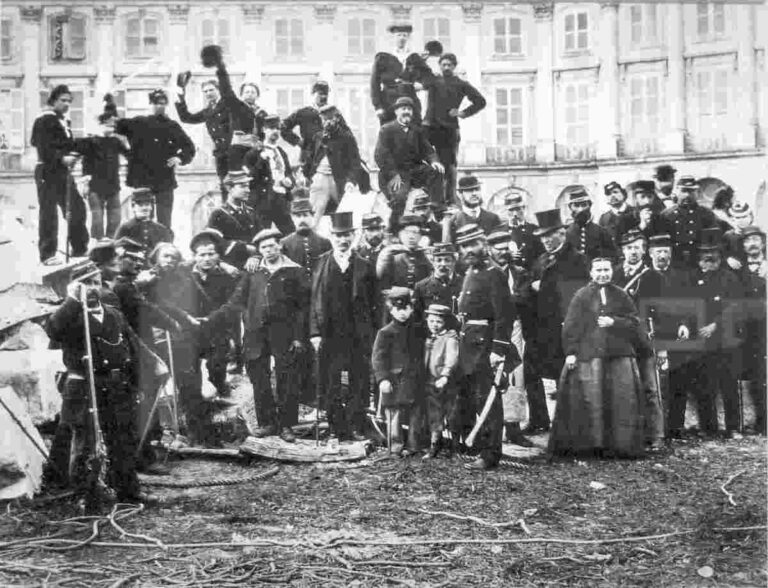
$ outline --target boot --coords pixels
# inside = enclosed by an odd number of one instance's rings
[[[535,445],[523,435],[520,429],[519,423],[515,422],[515,423],[504,423],[507,443],[514,444],[523,447],[529,448]]]

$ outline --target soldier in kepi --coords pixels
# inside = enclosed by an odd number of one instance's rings
[[[126,237],[141,244],[147,259],[159,242],[173,242],[174,236],[172,229],[153,220],[153,214],[155,203],[155,198],[151,189],[147,188],[138,188],[131,194],[131,210],[133,217],[120,224],[114,236],[115,241]]]

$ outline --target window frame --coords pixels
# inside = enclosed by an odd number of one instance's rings
[[[161,15],[153,12],[144,13],[140,11],[126,15],[124,20],[123,35],[124,50],[125,59],[130,60],[149,60],[154,59],[162,55],[162,51],[161,47],[163,39],[163,21]],[[129,51],[129,23],[133,20],[138,20],[138,54],[131,54]],[[156,24],[156,31],[154,37],[156,40],[156,51],[152,53],[146,51],[146,39],[153,37],[146,34],[145,23],[153,20]]]
[[[0,153],[15,153],[19,154],[24,153],[27,141],[25,134],[26,133],[25,122],[25,100],[24,93],[22,88],[0,88],[0,95],[7,94],[8,103],[9,108],[2,108],[3,112],[7,113],[10,119],[10,123],[6,137],[8,141],[8,146],[4,148],[0,141]],[[13,124],[14,115],[18,117],[18,125]]]
[[[701,2],[696,4],[696,37],[698,41],[709,41],[726,37],[726,4],[723,2]],[[717,26],[718,17],[721,21],[721,30],[717,30]],[[706,31],[702,31],[702,19],[706,24]]]
[[[14,62],[17,56],[15,29],[16,31],[15,19],[9,16],[0,17],[0,63],[8,64]],[[2,51],[2,44],[5,44],[6,42],[8,46],[8,50],[7,54]],[[8,23],[7,30],[7,34],[4,39],[2,34],[5,29],[5,23]]]
[[[232,41],[233,37],[233,24],[230,18],[224,16],[212,14],[207,14],[202,16],[200,23],[200,46],[213,45],[217,45],[221,47],[225,57],[231,54]],[[213,28],[212,35],[206,35],[204,28],[209,21]],[[221,26],[223,22],[226,26],[227,30],[225,35],[222,34]]]
[[[527,110],[528,106],[527,101],[528,87],[522,84],[508,83],[503,83],[493,87],[493,122],[494,140],[493,145],[499,147],[524,148],[528,145]],[[511,119],[511,115],[513,107],[510,97],[513,91],[519,93],[519,105],[516,109],[520,110],[520,120],[519,124],[512,124]],[[519,144],[512,142],[513,130],[518,127],[520,130],[520,140]],[[504,109],[507,120],[504,124],[499,122],[500,109]],[[505,92],[507,103],[502,105],[499,101],[499,92]],[[502,128],[506,128],[506,138],[502,142],[499,138],[499,133]]]
[[[590,145],[592,141],[592,134],[590,131],[591,114],[593,98],[593,85],[590,81],[582,80],[574,80],[562,83],[561,92],[562,132],[561,131],[562,143],[568,147],[586,147]],[[575,128],[584,128],[584,140],[571,140],[570,136],[570,129]],[[576,100],[572,105],[568,101],[569,88],[574,88]],[[576,116],[577,120],[573,121],[568,120],[569,109],[575,109]],[[581,90],[586,90],[586,102],[582,105],[581,94]],[[582,119],[579,115],[582,107],[586,109],[586,114]]]
[[[88,25],[89,21],[87,15],[80,13],[73,13],[59,12],[48,17],[48,60],[55,63],[81,62],[86,60],[88,56]],[[82,51],[81,55],[74,54],[73,45],[73,28],[70,23],[74,20],[82,22]],[[62,27],[62,55],[57,57],[54,52],[56,51],[55,37],[55,27],[60,23]]]
[[[452,39],[451,23],[451,19],[445,16],[433,15],[423,17],[421,29],[422,31],[422,36],[424,43],[434,40],[439,41],[442,45],[445,52],[449,52]],[[447,26],[447,30],[444,37],[440,32],[440,24],[444,22]],[[427,23],[432,23],[432,26],[435,30],[434,34],[428,34],[427,27]]]
[[[629,37],[633,46],[652,47],[657,46],[661,44],[662,30],[660,23],[660,17],[659,4],[643,3],[641,4],[632,4],[628,6],[629,12],[628,18],[629,28]],[[636,23],[633,19],[635,13],[639,14],[639,21]]]
[[[348,125],[356,138],[361,158],[372,161],[380,125],[374,111],[370,107],[370,99],[364,82],[357,84],[349,82],[335,87],[336,97],[336,103],[339,107]]]
[[[346,35],[347,37],[347,57],[351,59],[365,59],[373,57],[376,53],[377,37],[377,23],[375,18],[365,15],[359,16],[352,16],[347,19]],[[374,28],[367,35],[365,28],[366,23],[371,23]],[[357,34],[353,35],[351,28],[355,22],[359,28]],[[353,38],[356,38],[359,46],[357,50],[353,49],[352,44]],[[367,51],[366,44],[370,44],[370,51]]]
[[[274,20],[274,53],[276,58],[280,60],[297,60],[305,58],[306,54],[306,46],[304,42],[305,28],[304,23],[304,19],[299,16],[293,15],[287,15]],[[285,22],[287,27],[285,40],[287,52],[283,53],[279,51],[280,47],[281,36],[278,31],[278,27],[281,22]],[[294,46],[297,40],[300,44],[300,51],[294,51]],[[298,35],[293,35],[296,22],[299,27]]]
[[[587,10],[572,9],[564,13],[563,18],[563,44],[564,52],[569,54],[586,52],[590,50],[590,31],[589,14]],[[579,17],[584,15],[585,25],[583,29],[579,28]],[[568,31],[568,24],[569,18],[572,19],[574,27],[572,31]],[[579,46],[579,39],[582,32],[584,37],[584,47]],[[574,42],[572,47],[568,47],[569,34]]]
[[[493,49],[492,54],[494,58],[501,59],[520,57],[525,56],[525,37],[523,27],[523,20],[520,16],[512,15],[496,15],[492,17],[492,27],[493,33],[492,37]],[[519,27],[519,31],[517,35],[511,35],[510,21],[517,21]],[[519,51],[515,52],[511,51],[510,46],[515,36],[517,37],[519,45]],[[503,22],[504,30],[502,35],[498,35],[496,27],[499,21]],[[497,52],[497,42],[502,39],[504,46],[504,52]]]

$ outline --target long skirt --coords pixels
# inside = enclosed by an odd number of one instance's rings
[[[578,362],[573,370],[564,367],[561,375],[558,398],[549,446],[549,454],[562,455],[589,454],[606,454],[621,457],[635,457],[643,454],[645,437],[644,425],[645,401],[637,361],[632,357],[598,358]]]

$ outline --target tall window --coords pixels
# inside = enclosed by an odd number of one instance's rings
[[[22,89],[4,89],[0,91],[0,152],[21,152],[24,148],[24,99]]]
[[[657,135],[660,131],[660,122],[661,102],[659,77],[654,75],[632,77],[629,83],[629,107],[630,127],[629,132],[632,137],[651,137]]]
[[[720,127],[722,131],[727,120],[729,96],[729,72],[727,68],[696,72],[696,90],[697,94],[696,101],[698,113],[699,130],[705,132],[709,129]]]
[[[364,86],[358,87],[343,87],[338,89],[338,103],[341,112],[356,138],[359,146],[361,157],[372,164],[372,157],[378,133],[379,125],[374,112],[370,107],[370,101],[368,93]]]
[[[574,12],[565,15],[565,51],[572,51],[588,49],[588,18],[586,12]]]
[[[50,58],[55,61],[82,60],[86,57],[86,18],[82,15],[63,14],[50,17]]]
[[[522,52],[522,32],[521,19],[510,17],[508,18],[495,18],[493,22],[494,40],[494,55],[520,55]]]
[[[70,122],[70,128],[74,137],[79,138],[84,137],[86,133],[85,122],[85,91],[74,89],[70,86],[72,101],[67,116]],[[50,92],[49,90],[40,90],[40,105],[42,110],[46,110],[50,108],[47,103]]]
[[[658,18],[658,6],[654,4],[638,4],[630,6],[631,41],[633,45],[653,45],[657,43],[659,39]]]
[[[278,88],[276,91],[276,106],[277,112],[281,118],[285,118],[293,112],[301,107],[305,105],[304,88]]]
[[[298,57],[304,55],[304,40],[303,23],[301,19],[277,19],[275,22],[276,55],[283,57]]]
[[[160,22],[156,17],[140,15],[136,15],[127,19],[126,24],[126,55],[130,58],[146,58],[158,56],[160,52],[159,36],[160,32]]]
[[[565,139],[567,145],[586,145],[589,141],[589,119],[590,97],[590,88],[588,83],[572,83],[566,85],[564,91],[564,106]]]
[[[374,19],[370,18],[355,18],[348,21],[347,37],[348,41],[348,54],[352,56],[371,56],[375,54],[376,48],[376,23]]]
[[[436,17],[432,18],[425,18],[423,22],[423,37],[425,42],[432,40],[437,40],[443,45],[443,49],[447,51],[450,45],[450,21],[448,18],[440,17]]]
[[[723,3],[697,3],[697,30],[699,38],[708,38],[716,36],[722,36],[725,32],[725,12]]]
[[[229,53],[230,45],[230,24],[227,19],[219,18],[205,18],[202,22],[202,45],[219,45],[222,49],[225,55]]]
[[[14,43],[14,38],[13,33],[14,29],[12,19],[5,19],[0,20],[0,60],[5,62],[13,59],[14,55],[13,47]]]
[[[518,87],[497,88],[495,94],[496,146],[523,146],[523,127],[524,123],[523,108],[523,89]]]

